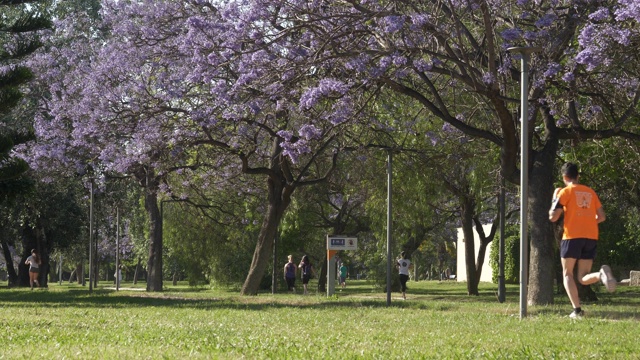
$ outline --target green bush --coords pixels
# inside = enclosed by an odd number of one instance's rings
[[[505,283],[510,284],[517,284],[519,281],[519,276],[520,260],[519,256],[520,252],[520,239],[519,235],[513,235],[513,231],[504,230],[507,235],[505,238],[505,268],[504,272],[505,276]],[[492,245],[489,259],[493,274],[492,279],[493,283],[498,283],[499,273],[499,237],[497,237]]]

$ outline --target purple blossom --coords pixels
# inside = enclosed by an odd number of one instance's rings
[[[544,77],[552,77],[556,75],[562,68],[560,64],[554,63],[549,63],[547,69],[544,73]]]
[[[310,124],[304,124],[298,132],[300,136],[301,137],[307,140],[311,140],[315,139],[316,140],[321,138],[323,134],[321,130]]]
[[[319,100],[332,94],[342,95],[347,92],[350,86],[341,81],[333,79],[322,79],[319,83],[317,87],[310,88],[305,91],[300,98],[300,108],[304,110],[309,109],[316,105]]]
[[[616,21],[622,21],[633,20],[637,23],[640,22],[640,3],[636,0],[618,0],[619,8],[615,10]]]
[[[603,7],[601,8],[589,15],[589,19],[597,22],[602,21],[609,19],[610,15],[610,13],[608,9]]]
[[[428,72],[432,70],[433,65],[422,58],[421,58],[414,60],[413,64],[416,69],[421,72]]]
[[[556,22],[557,18],[558,17],[554,14],[545,14],[544,16],[535,22],[535,26],[539,28],[544,28],[552,26],[555,20]]]
[[[500,35],[505,41],[507,41],[511,42],[520,39],[522,35],[522,30],[518,29],[506,29],[501,32]]]
[[[531,41],[537,40],[540,36],[540,33],[536,31],[525,31],[523,37],[525,39]]]
[[[379,67],[384,70],[388,69],[389,67],[393,62],[392,58],[389,56],[383,56],[379,61]]]
[[[562,80],[566,82],[571,82],[575,80],[575,74],[572,72],[567,72],[562,76]]]
[[[412,31],[417,31],[422,27],[425,25],[430,24],[432,20],[431,21],[432,17],[428,14],[411,14],[410,17],[411,24],[412,24],[410,28]]]
[[[370,59],[366,54],[361,54],[356,57],[350,58],[345,65],[345,68],[349,70],[353,70],[357,72],[365,72]]]
[[[556,122],[556,126],[560,127],[562,126],[569,125],[571,123],[569,119],[566,117],[560,117]]]
[[[605,62],[606,56],[596,49],[592,48],[588,48],[581,51],[576,55],[575,59],[577,63],[585,65],[588,71],[592,71],[601,64]]]
[[[382,19],[383,30],[388,33],[394,33],[399,31],[403,28],[405,21],[405,16],[390,15],[392,16],[387,16]]]
[[[393,64],[396,66],[402,66],[406,65],[407,61],[407,58],[401,55],[394,55],[393,58]]]
[[[590,112],[595,113],[602,113],[602,107],[597,105],[592,105],[589,109]]]
[[[277,132],[277,135],[282,138],[286,141],[289,142],[293,138],[293,134],[289,131],[283,130],[281,130]]]
[[[337,125],[347,121],[351,117],[354,107],[353,99],[349,96],[344,96],[337,101],[332,107],[332,112],[328,114],[329,121],[333,125]]]
[[[493,74],[486,72],[488,73],[484,73],[482,77],[482,80],[484,84],[493,84],[495,80]]]

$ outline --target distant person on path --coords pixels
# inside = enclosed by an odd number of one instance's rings
[[[29,266],[29,273],[30,285],[32,291],[35,283],[38,288],[39,286],[38,277],[40,272],[39,265],[41,264],[41,260],[37,253],[35,249],[31,249],[31,255],[26,259],[25,264]]]
[[[405,251],[402,251],[400,259],[398,259],[396,264],[399,269],[399,273],[401,288],[402,296],[405,301],[406,299],[406,291],[407,289],[406,284],[409,279],[409,268],[411,264],[410,260],[406,259]]]
[[[292,259],[292,255],[288,255],[288,261],[284,266],[284,275],[286,283],[287,283],[288,291],[293,292],[295,292],[296,269],[296,267]]]
[[[577,164],[567,163],[562,166],[561,171],[565,187],[555,189],[549,216],[550,221],[557,222],[564,213],[564,224],[563,237],[560,245],[561,259],[563,271],[563,284],[574,309],[570,316],[572,318],[581,318],[584,314],[581,308],[577,287],[574,278],[574,268],[577,262],[578,278],[581,284],[588,285],[601,281],[609,292],[615,291],[617,282],[608,265],[603,265],[599,272],[590,272],[596,255],[596,250],[599,233],[598,224],[606,220],[606,216],[598,197],[592,189],[578,183],[579,175]]]
[[[304,295],[308,295],[308,284],[312,274],[313,273],[315,272],[308,256],[304,255],[298,267],[301,269],[302,279],[304,291]]]
[[[346,281],[348,270],[348,269],[344,262],[342,262],[339,270],[340,284],[342,286],[342,290],[346,288]]]

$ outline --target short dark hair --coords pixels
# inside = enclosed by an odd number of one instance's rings
[[[578,167],[575,163],[568,162],[563,165],[562,170],[561,168],[562,175],[566,176],[571,179],[575,180],[578,178],[579,174]]]

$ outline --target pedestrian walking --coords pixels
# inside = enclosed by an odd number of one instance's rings
[[[348,270],[348,269],[344,262],[342,262],[340,267],[339,270],[340,286],[341,284],[342,289],[345,289],[346,287],[346,281]]]
[[[310,280],[312,275],[315,271],[308,256],[309,255],[304,255],[298,267],[301,269],[303,287],[304,289],[304,295],[308,295],[308,284]]]
[[[296,267],[292,259],[292,255],[288,255],[288,261],[284,266],[284,275],[286,283],[287,283],[288,291],[293,292],[295,292],[296,269]]]

